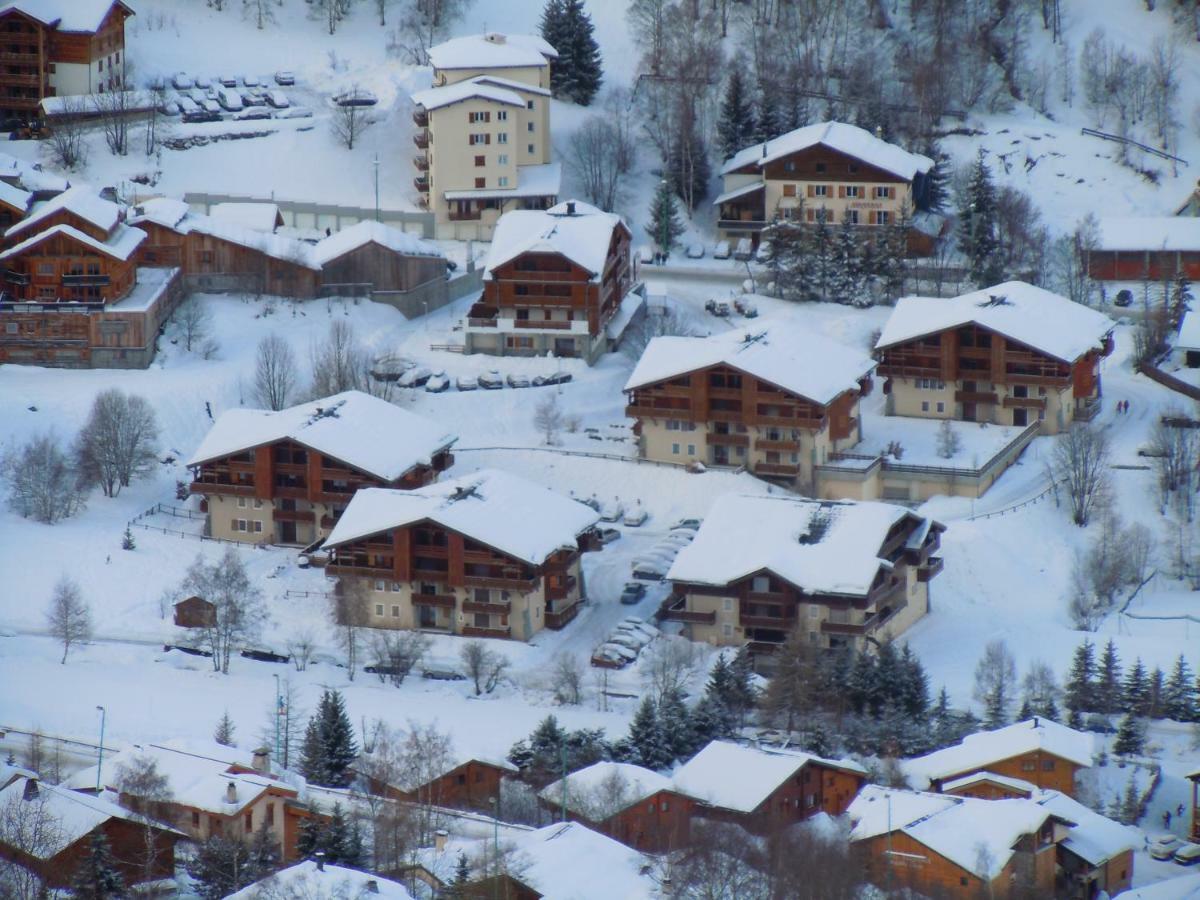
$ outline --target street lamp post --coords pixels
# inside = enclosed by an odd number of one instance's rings
[[[374,172],[375,204],[375,220],[380,222],[379,182],[379,168],[380,164],[378,154],[376,153],[373,160]]]
[[[280,761],[280,719],[283,712],[282,698],[281,698],[279,677],[278,673],[273,673],[276,686],[275,719],[275,734],[274,751],[276,761]]]
[[[97,795],[99,795],[101,790],[104,738],[106,715],[106,709],[102,706],[97,704],[96,709],[100,712],[101,716],[100,734],[98,760],[96,786]]]

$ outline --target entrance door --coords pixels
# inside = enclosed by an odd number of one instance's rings
[[[420,604],[416,607],[419,611],[419,627],[424,628],[437,628],[437,608],[431,605],[425,604]]]
[[[295,521],[282,521],[279,523],[280,533],[280,542],[284,544],[293,544],[298,543],[296,525]]]
[[[575,339],[571,338],[554,338],[554,355],[558,357],[570,358],[575,356],[576,352],[575,347]]]
[[[1013,408],[1013,425],[1023,427],[1028,424],[1028,410],[1025,408]]]
[[[973,402],[964,402],[962,405],[963,413],[962,417],[964,421],[976,421],[976,404]]]

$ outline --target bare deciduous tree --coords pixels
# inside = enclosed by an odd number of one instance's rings
[[[381,631],[374,631],[371,636],[371,649],[378,676],[381,680],[398,687],[420,662],[427,651],[430,643],[429,637],[420,631]]]
[[[1173,407],[1164,410],[1152,429],[1149,449],[1147,455],[1151,457],[1159,491],[1160,511],[1165,511],[1169,502],[1173,502],[1189,519],[1193,516],[1195,492],[1197,485],[1197,467],[1200,463],[1200,429],[1177,427],[1188,418],[1183,410]]]
[[[190,567],[181,585],[181,591],[202,597],[213,605],[212,622],[201,629],[204,643],[212,653],[214,670],[228,675],[230,659],[235,648],[257,639],[262,626],[268,617],[260,589],[253,585],[237,550],[230,545],[219,560],[209,563],[199,553]]]
[[[510,661],[506,655],[493,650],[481,641],[473,640],[463,645],[460,654],[467,676],[472,682],[476,696],[486,693],[492,693],[504,673],[510,665]]]
[[[564,651],[555,656],[551,673],[552,684],[555,696],[560,704],[569,705],[578,705],[582,702],[585,673],[579,658],[574,655]]]
[[[974,696],[985,708],[984,722],[989,728],[996,728],[1008,723],[1009,710],[1015,697],[1016,685],[1016,669],[1013,657],[1003,639],[994,639],[985,646],[984,653],[976,667]]]
[[[566,159],[568,168],[581,185],[585,199],[606,211],[614,211],[622,199],[622,177],[625,173],[623,166],[632,155],[632,150],[622,143],[629,139],[623,135],[617,123],[606,114],[592,116],[569,137]]]
[[[961,448],[961,438],[949,419],[941,421],[936,438],[937,452],[942,459],[951,459]]]
[[[144,398],[112,388],[97,394],[88,419],[75,444],[75,454],[78,470],[85,483],[99,485],[105,496],[114,497],[137,476],[148,473],[156,459],[154,448],[158,438],[158,429],[153,409]]]
[[[287,407],[296,393],[297,385],[297,371],[296,362],[289,343],[277,334],[273,333],[261,339],[257,347],[253,394],[254,402],[265,409],[280,410]]]
[[[272,24],[276,23],[272,0],[243,0],[243,13],[248,19],[253,20],[258,30],[263,30],[266,24]]]
[[[49,858],[62,847],[64,834],[61,821],[53,812],[46,797],[34,780],[24,793],[14,791],[0,806],[0,842],[12,855],[38,859]],[[40,900],[47,895],[47,886],[33,869],[17,863],[6,854],[0,855],[0,896],[13,900]]]
[[[49,142],[53,161],[58,167],[73,171],[83,167],[86,163],[88,146],[85,140],[86,134],[86,108],[83,98],[76,96],[66,96],[61,98],[62,107],[58,115],[54,116],[51,124]]]
[[[346,656],[347,671],[350,681],[354,680],[362,637],[361,630],[369,625],[370,618],[368,581],[357,578],[344,578],[339,580],[338,584],[331,599],[331,619],[337,630],[338,640]]]
[[[293,633],[287,642],[287,650],[297,671],[306,671],[316,649],[316,638],[309,629],[302,629]]]
[[[101,125],[109,151],[113,156],[124,156],[128,154],[129,138],[129,130],[135,110],[135,97],[134,92],[121,89],[90,95],[94,111]]]
[[[454,754],[452,740],[448,734],[439,730],[436,723],[419,724],[410,720],[407,733],[399,749],[399,784],[403,789],[412,793],[416,802],[417,813],[417,836],[420,846],[428,846],[440,822],[437,807],[441,805],[440,778],[454,766]]]
[[[52,431],[32,437],[27,443],[0,457],[0,474],[8,483],[8,501],[11,508],[19,515],[50,525],[75,514],[84,507],[86,498],[80,487],[80,481],[75,468],[56,435]]]
[[[142,827],[142,840],[139,846],[129,850],[145,881],[153,880],[167,848],[157,839],[161,827],[178,827],[173,815],[173,794],[168,777],[159,771],[156,760],[151,756],[138,755],[119,765],[116,771],[116,785],[122,797],[134,814],[136,820]]]
[[[375,121],[369,106],[364,106],[353,103],[344,103],[337,106],[330,120],[331,129],[336,139],[349,150],[353,150],[356,142],[360,140],[364,132],[373,125]],[[351,93],[357,95],[361,89],[357,82],[351,89]]]
[[[773,897],[762,851],[751,836],[742,829],[723,823],[703,823],[692,827],[688,846],[672,854],[663,864],[668,865],[673,896],[690,900],[723,900],[734,897],[744,900],[768,900]]]
[[[191,294],[178,307],[174,320],[187,353],[200,348],[211,333],[212,317],[207,305],[195,294]]]
[[[564,424],[564,415],[555,392],[548,392],[537,404],[534,411],[533,424],[536,430],[542,434],[546,445],[551,446],[558,442],[558,435]]]
[[[1056,483],[1065,489],[1074,523],[1082,527],[1087,525],[1093,515],[1107,501],[1110,481],[1108,468],[1109,458],[1109,445],[1106,433],[1090,423],[1074,422],[1069,429],[1058,436],[1052,453],[1051,472]]]
[[[49,633],[62,644],[63,653],[61,661],[64,665],[72,645],[90,640],[92,634],[92,627],[90,610],[77,583],[64,574],[55,585],[46,615]]]
[[[442,39],[472,4],[474,0],[404,0],[404,5],[391,41],[392,48],[403,53],[416,65],[429,65],[429,49]]]
[[[311,379],[310,396],[314,399],[326,397],[349,390],[360,390],[364,389],[363,376],[369,366],[365,353],[359,345],[352,326],[340,319],[331,323],[325,341],[313,344],[310,353],[312,374]]]
[[[300,756],[307,717],[299,702],[298,690],[289,677],[282,682],[278,698],[272,698],[259,738],[263,746],[270,748],[273,757],[285,768],[289,768],[291,760]]]
[[[656,703],[661,703],[668,695],[686,695],[689,683],[696,676],[699,659],[695,644],[686,638],[662,635],[645,651],[642,672],[643,679]]]

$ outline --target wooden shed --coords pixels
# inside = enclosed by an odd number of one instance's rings
[[[214,604],[198,596],[193,595],[178,602],[174,605],[174,624],[179,627],[190,628],[197,628],[210,627],[215,623],[216,613]]]

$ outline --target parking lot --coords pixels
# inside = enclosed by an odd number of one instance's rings
[[[213,75],[182,72],[159,76],[151,80],[150,89],[162,95],[159,112],[188,124],[228,121],[245,121],[275,119],[307,119],[324,110],[339,107],[373,107],[378,99],[366,90],[348,91],[328,99],[300,83],[293,72],[279,71],[267,76],[229,72]]]

